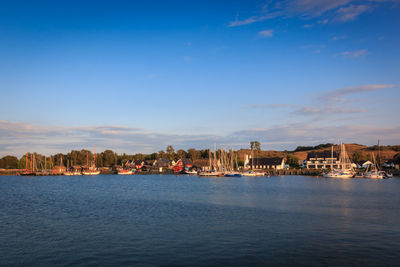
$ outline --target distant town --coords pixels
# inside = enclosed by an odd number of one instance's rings
[[[94,150],[83,149],[79,151],[73,150],[67,154],[59,153],[48,156],[29,151],[20,158],[9,155],[0,159],[0,174],[5,175],[69,175],[86,173],[93,174],[171,173],[182,173],[195,174],[199,172],[209,172],[216,170],[223,172],[246,171],[251,170],[266,174],[270,173],[295,174],[306,174],[317,175],[323,173],[324,171],[341,167],[339,145],[330,143],[313,146],[298,146],[294,151],[272,151],[262,150],[259,141],[251,141],[248,148],[236,150],[228,150],[219,148],[198,150],[193,148],[186,150],[180,149],[176,150],[170,145],[164,150],[148,154],[119,154],[111,150],[106,150],[97,154]],[[395,173],[399,170],[400,158],[400,145],[390,146],[367,146],[356,144],[345,144],[353,168],[358,172],[377,167],[381,169],[390,170]]]

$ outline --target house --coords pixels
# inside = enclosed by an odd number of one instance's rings
[[[375,167],[375,165],[370,161],[362,161],[357,163],[357,168],[361,169],[362,168],[368,168]]]
[[[54,166],[51,172],[56,175],[59,174],[64,174],[62,173],[66,172],[66,167],[64,166]]]
[[[132,164],[133,163],[129,164],[132,166],[133,164],[134,168],[138,169],[142,169],[145,165],[152,165],[150,164],[146,161],[141,160],[137,160]]]
[[[252,159],[251,156],[246,155],[245,159],[244,168],[247,169],[253,168],[254,169],[271,169],[280,170],[285,168],[285,162],[284,158],[277,157],[267,158],[256,158]]]
[[[208,159],[196,159],[195,161],[194,159],[192,165],[193,169],[204,171],[211,171],[210,162],[210,160]]]
[[[73,167],[72,165],[72,171],[81,172],[82,170],[82,166],[78,165],[74,165]]]
[[[309,169],[321,169],[336,168],[340,168],[340,164],[339,157],[338,153],[325,150],[327,151],[318,151],[310,152],[307,154],[307,158],[305,163],[305,167]]]
[[[177,161],[173,168],[174,170],[174,172],[180,172],[186,169],[188,169],[192,167],[192,165],[193,165],[191,160],[187,158],[184,158]]]
[[[395,164],[394,164],[393,160],[390,160],[384,163],[383,164],[382,166],[386,168],[395,168]]]
[[[163,170],[164,169],[169,169],[171,166],[171,161],[169,159],[165,158],[163,158],[155,160],[153,164],[153,168],[155,168],[159,170],[161,173]]]

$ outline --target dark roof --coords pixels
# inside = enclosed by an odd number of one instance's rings
[[[364,165],[363,164],[369,161],[364,160],[357,163],[360,165]],[[372,163],[370,160],[369,162],[372,164]]]
[[[198,167],[208,167],[209,165],[209,160],[208,158],[206,159],[197,159],[193,161],[193,166]]]
[[[269,166],[274,165],[281,165],[283,160],[283,158],[275,157],[273,158],[255,158],[254,161],[254,165],[265,165]],[[250,159],[249,162],[250,165],[252,165],[252,160],[254,159]]]
[[[156,160],[154,164],[156,168],[157,167],[170,167],[168,166],[172,163],[171,162],[170,160],[165,158],[161,158],[161,159]]]
[[[310,152],[308,152],[307,159],[308,161],[311,158],[322,158],[326,159],[327,158],[331,158],[332,152],[328,150],[324,150],[326,151]],[[334,158],[339,159],[339,156],[337,152],[333,152],[333,156]]]
[[[192,161],[190,160],[192,159],[187,158],[183,158],[181,159],[184,164],[187,165],[193,165]]]

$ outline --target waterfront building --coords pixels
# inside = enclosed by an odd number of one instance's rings
[[[264,157],[256,158],[252,159],[251,155],[246,155],[244,165],[244,169],[252,169],[250,168],[257,169],[269,169],[280,170],[285,168],[285,162],[284,158],[278,157],[274,157],[268,158]]]
[[[361,169],[362,168],[368,169],[367,168],[375,167],[375,163],[374,165],[371,161],[363,161],[356,163],[357,167],[357,168]]]
[[[187,158],[183,158],[178,160],[173,167],[175,173],[176,172],[180,172],[186,169],[188,169],[192,167],[192,165],[193,165],[191,160]]]
[[[206,158],[208,159],[199,159],[193,160],[193,168],[197,170],[204,171],[210,171],[212,170],[210,162],[210,159]]]
[[[305,163],[305,167],[309,169],[328,169],[332,168],[336,169],[341,168],[339,157],[339,154],[335,152],[332,153],[331,151],[327,150],[326,151],[310,152],[308,153],[306,162]]]
[[[59,175],[64,174],[62,173],[66,172],[66,167],[64,166],[54,166],[54,168],[52,170],[52,174]]]
[[[153,164],[153,168],[157,169],[161,172],[166,169],[170,169],[172,164],[171,160],[170,160],[166,158],[162,158],[155,160]]]

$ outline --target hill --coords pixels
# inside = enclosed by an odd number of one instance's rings
[[[383,161],[393,159],[393,158],[400,150],[400,146],[381,146],[378,150],[378,146],[373,146],[369,147],[364,145],[356,144],[345,144],[346,150],[350,158],[356,161],[368,160],[372,160],[372,154],[373,152],[377,158],[379,152]],[[330,151],[332,146],[330,143],[329,146],[325,145],[318,145],[314,147],[297,147],[301,149],[297,149],[292,151],[278,151],[272,150],[268,151],[264,150],[259,151],[258,154],[253,155],[256,157],[285,157],[289,154],[293,155],[300,160],[306,160],[308,152],[326,151]],[[238,160],[244,160],[245,156],[251,154],[251,149],[239,149],[238,152]],[[334,151],[340,151],[340,145],[333,145]]]

